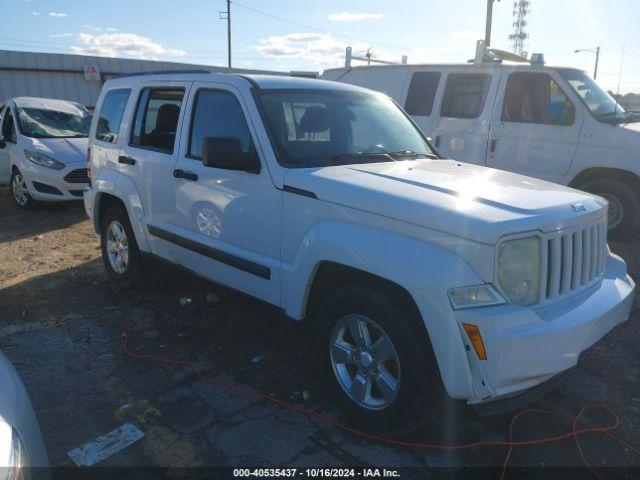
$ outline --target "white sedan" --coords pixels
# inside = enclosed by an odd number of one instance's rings
[[[0,479],[15,479],[30,478],[29,469],[38,469],[38,478],[48,477],[45,470],[49,465],[47,455],[40,430],[27,392],[17,372],[5,356],[0,352],[0,417]]]
[[[29,207],[38,201],[54,202],[58,201],[81,200],[83,189],[89,184],[86,165],[87,135],[91,116],[84,106],[74,102],[60,100],[25,97],[17,97],[7,101],[2,113],[0,143],[0,185],[11,184],[12,198],[19,207]]]

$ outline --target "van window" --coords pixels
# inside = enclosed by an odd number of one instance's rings
[[[482,113],[486,100],[491,81],[491,75],[487,74],[450,74],[447,79],[441,110],[441,117],[464,118],[477,118]]]
[[[169,153],[173,153],[179,116],[185,89],[161,88],[146,88],[141,91],[137,107],[134,124],[132,130],[130,145]]]
[[[243,113],[240,104],[234,95],[228,92],[212,90],[200,90],[197,94],[193,109],[191,131],[187,156],[196,159],[201,159],[203,150],[203,139],[209,137],[227,137],[239,139],[245,152],[249,152],[251,143],[251,136]]]
[[[125,107],[127,103],[130,93],[130,89],[109,90],[103,101],[98,119],[96,134],[96,139],[107,142],[113,143],[117,142],[120,126]]]
[[[405,105],[406,112],[411,115],[422,116],[427,116],[431,115],[433,105],[437,89],[441,76],[441,72],[416,72],[412,76]]]
[[[4,117],[4,121],[2,129],[2,133],[4,140],[12,143],[16,143],[17,141],[16,131],[13,117],[11,113],[11,109],[7,107]]]
[[[575,118],[575,107],[549,74],[543,73],[517,72],[509,75],[506,87],[502,113],[502,120],[506,122],[515,122],[554,125],[573,125]]]

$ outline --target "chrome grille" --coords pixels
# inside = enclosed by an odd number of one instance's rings
[[[543,237],[540,301],[552,299],[596,282],[602,277],[606,255],[606,240],[607,228],[606,219],[601,219],[594,223]]]

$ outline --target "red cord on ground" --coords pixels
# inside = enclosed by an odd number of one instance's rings
[[[595,404],[585,405],[575,417],[571,419],[559,413],[542,409],[532,408],[524,410],[516,414],[510,422],[508,430],[509,440],[489,440],[458,444],[445,445],[407,441],[368,433],[346,425],[331,417],[298,405],[292,404],[259,392],[247,390],[234,383],[224,381],[204,375],[195,363],[190,361],[162,357],[152,354],[143,354],[131,352],[128,348],[129,332],[122,332],[123,351],[128,356],[135,359],[153,360],[163,364],[186,366],[191,368],[199,378],[208,383],[224,387],[241,396],[256,398],[270,402],[288,410],[296,411],[301,414],[319,419],[339,429],[364,438],[392,445],[420,449],[453,450],[469,449],[490,446],[501,446],[508,447],[507,454],[503,463],[501,479],[505,477],[508,464],[514,447],[521,446],[529,446],[553,443],[572,438],[582,462],[592,473],[596,478],[601,479],[600,475],[588,461],[579,442],[579,436],[584,434],[598,432],[606,435],[624,446],[640,457],[640,449],[629,444],[612,433],[620,424],[618,416],[609,408],[603,405]],[[524,416],[533,413],[537,413],[564,419],[572,420],[572,430],[564,434],[525,440],[513,440],[513,429],[518,420]],[[599,427],[588,427],[578,428],[581,419],[587,411],[601,409],[612,418],[612,424]]]

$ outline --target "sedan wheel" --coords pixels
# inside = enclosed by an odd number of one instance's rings
[[[353,402],[364,408],[371,410],[380,410],[386,408],[392,404],[396,398],[400,387],[401,376],[400,361],[395,348],[389,336],[380,325],[367,316],[351,314],[341,318],[336,324],[331,336],[330,355],[334,373],[341,387]]]
[[[107,234],[107,241],[106,248],[110,265],[113,270],[118,274],[123,274],[127,268],[129,260],[129,245],[126,233],[124,228],[118,221],[114,220],[109,224]]]
[[[19,173],[14,173],[11,184],[12,188],[12,194],[15,201],[19,206],[23,207],[27,205],[29,201],[29,194],[26,182],[23,176]]]

